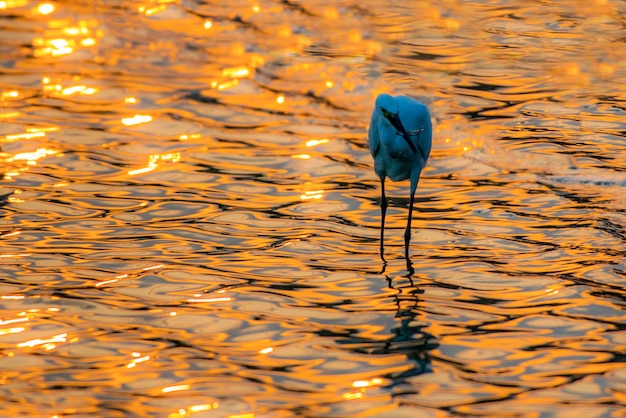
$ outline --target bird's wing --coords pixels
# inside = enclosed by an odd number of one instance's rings
[[[426,160],[431,152],[432,142],[432,126],[430,113],[427,106],[415,99],[405,96],[398,96],[396,99],[400,106],[400,112],[405,128],[410,132],[420,132],[416,137],[416,144],[422,157]]]
[[[375,158],[378,153],[380,146],[380,142],[378,125],[381,123],[380,118],[375,109],[372,114],[368,131],[368,142],[371,155]]]

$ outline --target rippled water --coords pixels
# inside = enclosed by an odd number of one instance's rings
[[[552,416],[621,417],[626,405],[626,291],[626,3],[620,0],[443,2],[359,1],[250,1],[206,2],[199,0],[52,2],[8,0],[0,2],[1,169],[0,404],[3,416],[318,417]],[[406,272],[402,236],[407,214],[408,183],[387,183],[391,205],[387,221],[385,273],[378,256],[379,188],[366,143],[366,129],[375,95],[385,91],[409,94],[429,103],[436,127],[433,151],[418,190],[411,251],[415,274]]]

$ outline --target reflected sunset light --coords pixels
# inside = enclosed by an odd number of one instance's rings
[[[39,148],[34,151],[24,152],[20,152],[13,155],[9,154],[4,154],[5,161],[8,163],[18,163],[18,165],[12,170],[5,171],[4,175],[6,180],[11,180],[38,164],[38,161],[46,157],[58,154],[60,151],[43,148]],[[34,133],[12,135],[8,135],[5,139],[12,141],[17,141],[23,139],[29,139],[46,136],[45,132],[32,132]],[[12,203],[18,203],[24,201],[14,196],[9,197],[9,199]],[[18,194],[17,190],[14,194]],[[0,157],[3,157],[1,153]]]
[[[181,157],[180,153],[167,153],[169,154],[155,155],[150,155],[149,158],[148,165],[145,167],[133,170],[128,171],[128,175],[135,175],[147,173],[153,170],[159,166],[159,161],[169,161],[175,163],[180,161]],[[164,265],[159,265],[145,269],[153,269],[162,267]]]
[[[230,81],[221,83],[214,83],[216,84],[211,86],[218,88],[217,89],[221,91],[229,89],[239,85],[239,81],[235,79],[235,80]]]
[[[17,347],[34,347],[40,345],[43,349],[49,350],[54,348],[57,346],[53,343],[66,342],[67,340],[67,333],[57,335],[53,336],[47,339],[40,339],[38,338],[17,344]]]
[[[194,414],[219,408],[219,402],[214,402],[210,404],[201,404],[195,405],[185,408],[180,408],[177,412],[168,414],[168,418],[184,418],[189,416],[193,416]]]
[[[291,158],[298,159],[307,160],[311,158],[312,157],[308,154],[295,154],[291,156]]]
[[[324,197],[324,190],[311,190],[309,191],[305,191],[304,194],[300,195],[300,199],[303,200],[320,199]]]
[[[248,77],[250,74],[250,69],[246,67],[236,67],[234,68],[228,68],[223,70],[222,72],[222,76],[224,77],[239,78]]]
[[[196,297],[197,298],[187,299],[187,302],[194,303],[204,303],[223,302],[227,302],[232,301],[232,298],[230,297],[207,298],[202,298]]]
[[[626,408],[620,389],[626,381],[624,292],[626,227],[626,62],[624,32],[625,4],[620,0],[553,2],[392,2],[387,0],[214,2],[195,0],[96,1],[0,0],[3,22],[0,82],[1,242],[0,262],[3,417],[119,416],[130,413],[177,418],[468,416],[571,416],[573,407],[590,416],[619,416]],[[380,254],[381,186],[367,142],[375,98],[380,94],[407,95],[429,104],[434,130],[432,151],[415,195],[408,269],[403,250],[410,182],[386,182],[387,206],[384,254]]]
[[[97,91],[97,89],[85,86],[86,85],[76,85],[78,86],[73,86],[61,89],[61,93],[67,96],[74,95],[74,94],[89,95],[95,94]]]
[[[360,392],[350,392],[342,395],[343,398],[347,400],[356,400],[361,399],[364,397],[364,393]]]
[[[307,141],[305,144],[306,147],[314,147],[320,145],[325,144],[329,142],[329,139],[314,139]]]
[[[5,119],[16,118],[20,116],[20,112],[14,111],[4,112],[0,111],[0,117],[1,119]]]
[[[46,132],[27,132],[25,133],[8,135],[4,136],[7,141],[14,141],[24,139],[29,139],[46,136]]]
[[[162,391],[163,393],[167,393],[185,390],[189,390],[190,389],[190,385],[186,384],[182,385],[176,385],[163,388]]]
[[[7,162],[12,162],[20,160],[24,160],[28,163],[33,165],[36,164],[37,160],[50,155],[54,155],[58,153],[58,151],[46,149],[47,148],[40,148],[33,152],[28,152],[20,153],[16,154],[10,158],[7,159]]]
[[[8,9],[21,7],[25,6],[30,2],[27,0],[1,0],[0,3],[0,10],[4,9]]]
[[[151,360],[151,356],[147,355],[146,356],[142,356],[138,353],[133,353],[133,357],[137,357],[133,359],[132,358],[131,362],[126,365],[126,368],[133,368],[137,366],[139,364]]]
[[[9,91],[7,92],[2,92],[2,99],[18,98],[19,96],[19,92],[17,91]]]
[[[129,126],[137,125],[147,123],[152,121],[153,117],[149,115],[142,115],[138,114],[131,117],[121,119],[122,124]]]
[[[368,387],[381,385],[383,383],[383,379],[379,378],[373,378],[369,380],[361,380],[353,382],[353,387],[358,388],[364,388]]]
[[[36,8],[36,12],[43,15],[47,15],[52,13],[55,11],[55,7],[53,4],[49,3],[41,3],[43,4],[39,4]]]
[[[13,328],[1,329],[0,330],[0,335],[9,334],[20,333],[25,331],[25,328],[21,327],[11,327]]]

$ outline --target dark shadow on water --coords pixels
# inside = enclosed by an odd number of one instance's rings
[[[406,275],[397,277],[385,276],[390,288],[398,292],[394,295],[396,326],[390,329],[392,335],[387,340],[378,340],[368,339],[352,336],[336,341],[341,345],[355,352],[376,355],[400,354],[412,361],[412,367],[404,371],[391,373],[381,376],[389,379],[388,388],[405,382],[408,378],[432,371],[429,351],[435,349],[438,345],[433,336],[424,330],[429,324],[418,320],[418,308],[420,296],[424,292],[413,284],[412,272]],[[402,278],[406,279],[405,284],[394,286],[394,281],[398,282]]]
[[[394,317],[399,320],[399,324],[391,330],[394,335],[385,342],[383,346],[373,351],[373,354],[403,354],[415,364],[413,368],[388,377],[392,378],[391,386],[401,383],[409,377],[432,371],[428,352],[438,346],[433,336],[424,330],[429,324],[419,321],[418,316],[419,295],[424,291],[414,286],[412,277],[413,271],[412,266],[405,277],[409,281],[409,285],[393,287],[393,277],[386,276],[390,288],[399,291],[393,296],[397,309]],[[409,259],[406,264],[411,264]]]
[[[2,195],[0,195],[0,208],[1,208],[7,205],[9,197],[14,193],[10,192]]]

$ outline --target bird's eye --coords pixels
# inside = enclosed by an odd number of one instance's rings
[[[382,109],[382,112],[385,117],[389,117],[391,114],[392,113],[386,110],[387,109]]]

